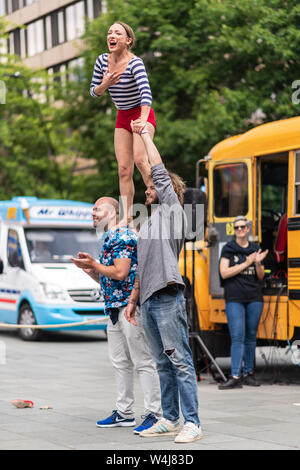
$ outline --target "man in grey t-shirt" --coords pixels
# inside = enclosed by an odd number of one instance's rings
[[[183,292],[184,285],[178,266],[179,255],[184,241],[185,218],[182,207],[184,186],[178,175],[169,174],[165,168],[158,151],[147,131],[142,131],[141,136],[145,146],[151,168],[153,182],[148,185],[146,192],[146,206],[156,207],[142,226],[138,238],[138,274],[124,315],[130,323],[135,324],[135,309],[138,298],[141,304],[143,324],[151,354],[156,362],[160,381],[162,401],[163,418],[148,429],[140,433],[140,437],[151,437],[165,435],[175,435],[175,443],[188,443],[200,439],[202,435],[198,413],[198,391],[195,372],[188,337],[187,317]],[[180,430],[179,417],[179,401],[184,419],[184,426]]]

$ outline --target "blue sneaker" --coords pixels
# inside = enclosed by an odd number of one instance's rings
[[[134,433],[137,434],[149,428],[155,424],[158,420],[152,413],[149,413],[149,414],[145,416],[145,415],[141,417],[145,420],[140,424],[140,425],[133,430]]]
[[[135,426],[136,422],[134,418],[129,419],[127,418],[122,417],[117,411],[118,410],[113,410],[113,414],[104,420],[98,421],[96,424],[97,427],[126,427]]]

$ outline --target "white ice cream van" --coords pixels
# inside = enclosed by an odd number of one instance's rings
[[[100,246],[92,222],[92,205],[87,203],[64,200],[39,199],[34,197],[16,197],[9,201],[0,201],[0,257],[3,263],[0,276],[0,322],[11,324],[46,325],[58,325],[57,329],[65,329],[62,325],[82,322],[93,319],[104,318],[104,304],[100,286],[85,273],[70,261],[70,257],[76,255],[80,251],[90,252],[97,260]],[[32,328],[18,328],[20,335],[24,340],[37,340],[42,330]],[[67,329],[99,329],[106,330],[107,322],[95,324],[78,325]]]

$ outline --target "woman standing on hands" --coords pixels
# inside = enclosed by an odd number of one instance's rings
[[[128,215],[133,202],[134,193],[133,174],[135,163],[142,175],[145,185],[147,185],[151,176],[151,172],[143,143],[139,134],[143,129],[147,130],[153,139],[156,124],[154,112],[151,108],[152,96],[147,74],[142,59],[134,55],[131,51],[135,41],[135,35],[130,26],[121,22],[115,22],[109,29],[107,35],[107,41],[109,52],[101,55],[96,60],[90,91],[92,96],[96,98],[101,96],[108,90],[113,101],[118,110],[114,138],[115,151],[118,165],[120,193],[127,207],[124,213]],[[133,133],[130,122],[134,120]]]
[[[222,249],[220,261],[220,273],[224,287],[226,306],[226,313],[231,340],[231,370],[232,376],[223,384],[218,385],[223,390],[242,387],[242,384],[253,386],[258,386],[253,374],[256,344],[256,335],[263,308],[263,300],[261,282],[264,277],[264,267],[262,263],[269,250],[262,253],[257,244],[248,241],[249,227],[249,221],[243,216],[238,216],[234,222],[235,239],[226,244]],[[244,376],[241,378],[242,366]]]

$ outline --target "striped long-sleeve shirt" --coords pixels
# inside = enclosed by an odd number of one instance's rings
[[[152,106],[152,96],[147,74],[143,61],[140,57],[134,56],[129,62],[126,69],[118,83],[108,88],[111,97],[117,109],[125,110],[144,105]],[[90,94],[95,98],[100,97],[94,93],[95,87],[101,84],[104,74],[108,68],[108,52],[99,56],[96,60],[90,89]]]

